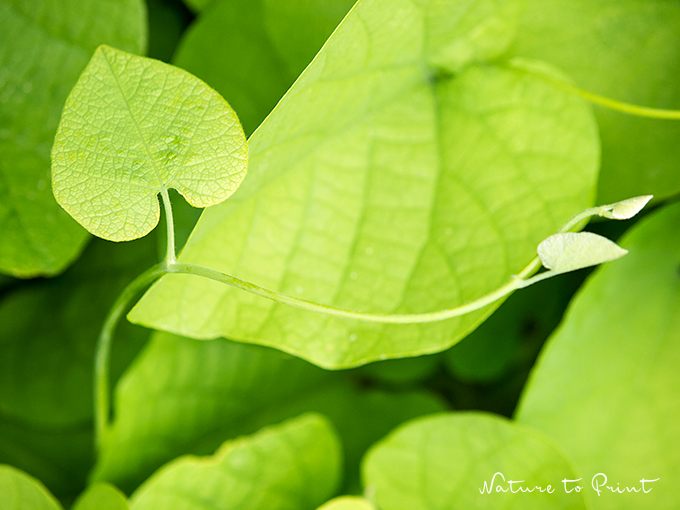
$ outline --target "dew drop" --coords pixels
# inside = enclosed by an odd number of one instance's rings
[[[451,236],[453,233],[453,228],[449,227],[447,227],[444,232],[447,236]]]
[[[367,247],[365,250],[366,255],[370,256],[374,254],[374,249],[371,247]]]
[[[358,278],[358,276],[357,272],[351,272],[349,276],[350,276],[350,279],[355,280],[359,279]]]
[[[304,288],[301,286],[297,286],[295,289],[296,293],[298,294],[302,294],[304,292]]]
[[[357,339],[357,335],[355,333],[351,333],[353,334],[350,334],[349,339],[350,342],[355,342]]]

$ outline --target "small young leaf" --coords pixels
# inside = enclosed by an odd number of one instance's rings
[[[185,71],[157,61],[133,55],[102,45],[96,52],[67,100],[52,151],[53,190],[58,203],[91,233],[112,241],[124,241],[144,236],[158,224],[160,210],[157,195],[171,188],[177,189],[194,207],[206,207],[223,201],[235,191],[245,176],[247,156],[245,137],[235,113],[224,99],[212,89]]]
[[[129,510],[129,506],[126,498],[120,491],[110,484],[102,483],[96,483],[89,488],[86,492],[82,494],[73,506],[72,510]]]
[[[225,443],[214,456],[205,458],[185,457],[172,462],[160,470],[132,495],[130,507],[134,510],[298,510],[312,510],[332,496],[339,482],[341,459],[339,442],[329,422],[321,416],[309,414],[260,431],[256,434]]]
[[[23,472],[13,467],[5,465],[0,465],[0,510],[62,510],[61,506],[45,488],[41,483]]]
[[[612,209],[604,212],[600,215],[609,219],[622,220],[630,219],[639,213],[644,207],[653,197],[653,195],[645,195],[632,198],[616,203]]]
[[[350,496],[344,496],[331,500],[317,510],[375,510],[375,507],[369,502],[363,498]]]
[[[628,253],[613,242],[601,236],[588,232],[578,233],[561,233],[550,236],[538,245],[538,254],[544,266],[556,273],[562,273],[600,264],[617,259]]]

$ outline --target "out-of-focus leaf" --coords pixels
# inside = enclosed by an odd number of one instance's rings
[[[181,2],[181,0],[147,0],[149,24],[149,40],[148,57],[166,62],[170,62],[183,33],[191,19],[191,14]]]
[[[110,484],[100,483],[96,483],[87,489],[85,493],[81,495],[74,505],[72,510],[130,510],[126,497],[120,491]]]
[[[354,3],[354,0],[221,0],[216,2],[200,16],[184,36],[175,56],[174,63],[201,78],[223,95],[237,112],[247,134],[253,133],[312,59]]]
[[[444,404],[427,393],[393,393],[359,390],[348,381],[348,374],[327,372],[275,351],[222,340],[204,342],[158,333],[122,379],[116,391],[115,421],[106,439],[94,475],[96,479],[111,481],[128,490],[133,489],[160,465],[182,454],[205,454],[213,451],[226,439],[253,432],[265,426],[311,410],[330,416],[343,438],[346,461],[346,485],[356,488],[359,461],[365,450],[373,443],[402,421],[425,414],[444,410]]]
[[[207,207],[225,200],[235,191],[246,174],[247,162],[246,140],[235,113],[223,98],[199,79],[180,69],[156,60],[140,57],[102,45],[95,53],[67,99],[52,150],[52,174],[54,194],[59,204],[91,233],[112,241],[127,241],[147,235],[157,224],[160,216],[159,194],[173,187],[194,207]]]
[[[405,359],[398,359],[375,362],[360,368],[360,372],[368,378],[394,385],[403,385],[416,383],[424,380],[431,376],[438,368],[441,357],[438,355],[428,355]]]
[[[631,252],[619,262],[599,269],[577,295],[563,323],[551,339],[540,359],[526,388],[518,412],[518,420],[544,431],[560,443],[576,462],[588,487],[594,474],[602,472],[608,477],[609,485],[640,488],[640,478],[661,480],[647,485],[648,493],[602,494],[599,498],[590,490],[592,508],[625,510],[643,508],[674,509],[680,505],[680,497],[674,482],[680,475],[680,450],[677,424],[680,420],[680,273],[680,239],[677,234],[680,221],[680,204],[675,204],[643,219],[620,243]]]
[[[369,502],[363,498],[355,497],[343,496],[330,501],[323,505],[317,510],[375,510],[375,507]]]
[[[5,465],[0,465],[0,510],[62,510],[61,506],[40,482],[13,467]]]
[[[254,435],[225,443],[214,456],[205,458],[185,457],[166,465],[132,495],[131,510],[239,510],[245,508],[252,510],[312,510],[332,495],[338,487],[342,460],[339,442],[329,422],[319,415],[306,415],[277,426],[265,429]]]
[[[469,5],[450,0],[416,3],[406,0],[369,0],[358,3],[282,101],[250,140],[250,175],[229,202],[204,212],[180,260],[207,266],[285,293],[343,308],[380,313],[416,313],[454,307],[497,289],[532,260],[538,243],[590,203],[600,154],[594,121],[587,106],[534,77],[494,65],[474,65],[502,55],[514,33],[513,15],[520,9],[519,3],[480,1]],[[220,337],[273,346],[327,367],[344,368],[380,359],[418,355],[443,350],[465,336],[494,309],[494,305],[456,319],[431,324],[387,325],[332,318],[282,305],[203,279],[185,275],[169,275],[156,284],[129,315],[134,322],[201,339]]]
[[[80,262],[59,278],[40,282],[26,287],[19,287],[0,302],[0,414],[43,427],[69,427],[88,423],[92,415],[92,376],[95,344],[103,321],[115,298],[132,279],[154,263],[156,254],[154,240],[150,239],[127,245],[115,244],[97,240],[90,245]],[[114,350],[116,357],[114,372],[118,376],[148,335],[140,328],[122,325]]]
[[[94,461],[93,436],[90,426],[82,426],[67,428],[40,428],[32,424],[0,416],[0,463],[9,464],[30,474],[46,485],[55,496],[64,501],[72,501],[85,487],[87,475]]]
[[[511,53],[520,56],[537,58],[554,64],[569,74],[579,87],[614,99],[652,107],[680,109],[680,59],[676,50],[680,45],[680,3],[664,0],[529,0]],[[599,181],[598,203],[608,203],[644,193],[654,194],[657,199],[680,193],[680,175],[678,171],[680,122],[674,121],[644,119],[597,107],[596,112],[602,140],[602,169]]]
[[[513,509],[582,510],[586,508],[582,493],[566,493],[560,485],[563,478],[578,479],[569,463],[551,441],[542,434],[493,415],[477,413],[453,413],[415,420],[399,428],[370,451],[364,460],[363,477],[367,493],[372,495],[381,510],[435,510],[453,508],[487,508],[497,510]],[[496,473],[501,473],[506,480],[521,480],[526,482],[514,485],[530,488],[552,486],[553,493],[534,491],[530,493],[496,492],[496,486],[509,489],[501,476],[496,476],[490,494],[483,491],[485,481],[488,489]]]
[[[134,52],[143,52],[146,44],[146,15],[143,1],[137,0],[0,0],[0,232],[0,271],[22,277],[58,274],[78,256],[88,236],[55,202],[50,185],[50,151],[61,112],[68,93],[85,66],[92,52],[99,44],[106,43]]]

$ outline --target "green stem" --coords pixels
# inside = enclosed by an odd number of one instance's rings
[[[580,97],[590,102],[609,109],[636,116],[648,118],[668,120],[680,120],[680,110],[674,110],[646,107],[620,101],[603,96],[581,89],[555,77],[529,67],[520,62],[511,62],[509,63],[512,68],[519,70],[543,80],[570,94]]]
[[[167,248],[166,261],[168,265],[176,263],[175,233],[173,213],[169,194],[167,188],[163,187],[161,190],[161,194],[164,208],[166,215],[167,241]]]
[[[140,275],[127,286],[119,296],[110,310],[102,327],[96,347],[95,364],[95,388],[94,392],[95,410],[95,436],[96,446],[100,448],[108,427],[108,422],[110,415],[110,397],[109,378],[111,345],[118,322],[139,292],[168,271],[165,262],[152,267]]]

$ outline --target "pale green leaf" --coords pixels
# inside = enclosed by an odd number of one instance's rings
[[[627,254],[626,250],[620,248],[617,244],[602,236],[588,232],[578,233],[558,233],[547,238],[539,244],[537,251],[542,264],[547,268],[555,273],[564,273],[596,265],[615,260]]]
[[[276,351],[220,340],[202,342],[157,332],[144,351],[121,380],[116,390],[115,420],[104,442],[94,474],[95,479],[112,481],[129,492],[163,463],[183,454],[205,454],[213,452],[224,440],[253,432],[264,426],[310,411],[320,412],[330,417],[342,436],[345,453],[346,485],[358,488],[358,468],[361,457],[368,447],[404,420],[446,409],[438,399],[425,392],[389,393],[382,391],[360,389],[351,384],[347,373],[330,373]]]
[[[542,355],[527,386],[518,411],[518,420],[544,431],[560,443],[576,462],[583,476],[594,509],[630,510],[644,508],[667,510],[679,508],[680,498],[675,481],[680,477],[680,451],[678,437],[678,423],[680,419],[680,297],[680,240],[677,234],[680,221],[680,204],[675,204],[645,218],[620,242],[631,252],[618,263],[603,267],[594,274],[576,297],[559,330],[554,334]],[[661,480],[646,486],[650,493],[602,494],[599,498],[590,487],[592,477],[598,473],[606,473],[609,485],[640,488],[641,478]]]
[[[81,495],[74,505],[72,510],[129,510],[129,506],[126,497],[117,489],[112,485],[101,483],[97,483],[89,487],[85,493]]]
[[[205,211],[180,260],[204,265],[297,297],[354,310],[383,313],[428,312],[463,304],[503,285],[533,258],[537,244],[591,202],[598,163],[598,144],[595,124],[587,106],[536,78],[494,65],[473,65],[477,58],[490,58],[503,49],[470,36],[493,20],[510,34],[514,32],[513,17],[508,15],[518,4],[481,1],[469,6],[456,1],[366,0],[358,3],[293,87],[250,140],[250,174],[239,191],[229,202]],[[162,278],[131,312],[132,321],[198,338],[224,337],[273,346],[329,368],[349,367],[379,359],[417,355],[446,349],[468,333],[493,310],[493,306],[446,322],[423,325],[385,325],[330,318],[281,305],[208,281],[181,274]],[[470,66],[453,75],[469,57]]]
[[[172,62],[194,74],[216,89],[238,113],[246,134],[251,134],[270,112],[319,50],[353,4],[355,0],[219,0],[205,10],[186,33],[179,46]]]
[[[373,448],[364,460],[363,477],[367,494],[371,494],[381,510],[447,510],[453,508],[469,509],[486,508],[496,510],[514,509],[531,510],[586,509],[583,496],[574,492],[568,494],[563,490],[561,480],[578,478],[569,463],[551,441],[542,434],[494,415],[478,413],[451,413],[415,420],[401,427]],[[484,492],[484,483],[489,488],[495,473],[501,473],[506,480],[522,480],[523,484],[514,484],[516,491],[520,485],[534,492],[496,492],[496,486],[509,489],[501,476],[496,476],[490,493]],[[547,493],[548,484],[552,486],[553,493]],[[535,490],[536,485],[542,487],[544,492]]]
[[[55,202],[50,185],[50,150],[64,102],[95,48],[103,42],[133,52],[143,52],[146,45],[146,14],[142,0],[0,0],[0,233],[0,272],[26,277],[58,274],[77,257],[87,239],[87,234]]]
[[[5,465],[0,465],[0,510],[62,510],[61,506],[40,482],[13,467]]]
[[[205,458],[185,457],[172,462],[161,469],[131,496],[131,510],[247,510],[312,510],[333,494],[339,482],[342,459],[338,440],[328,421],[319,415],[306,415],[277,426],[265,429],[254,435],[225,443],[214,456]]]
[[[157,225],[160,213],[158,195],[174,187],[194,207],[206,207],[223,201],[235,191],[246,174],[247,154],[245,138],[235,113],[224,99],[202,82],[185,71],[155,60],[139,57],[102,45],[95,53],[67,100],[52,151],[53,190],[59,204],[93,234],[114,241],[129,240],[144,236]]]
[[[680,109],[680,60],[676,51],[680,44],[680,3],[666,0],[529,0],[511,55],[543,59],[566,71],[580,88],[621,101],[652,107],[672,109]],[[680,122],[676,121],[645,119],[597,107],[596,112],[601,134],[603,154],[598,196],[598,203],[608,203],[644,193],[654,194],[657,199],[668,197],[680,192],[680,175],[678,171]]]
[[[375,507],[371,503],[364,499],[359,497],[343,496],[330,501],[323,505],[317,510],[375,510]]]
[[[610,219],[621,220],[629,219],[638,214],[653,197],[652,195],[646,195],[628,199],[617,203],[614,206],[610,211],[606,211],[602,213],[602,216]]]

